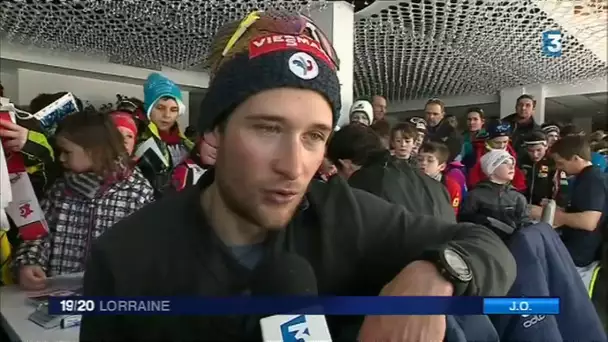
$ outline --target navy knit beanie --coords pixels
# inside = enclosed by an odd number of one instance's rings
[[[280,34],[270,34],[252,39],[246,52],[237,54],[222,64],[213,77],[201,106],[202,111],[199,116],[198,128],[201,133],[211,131],[221,122],[240,104],[250,97],[263,91],[282,87],[308,89],[315,91],[323,95],[331,105],[333,112],[333,126],[337,125],[341,107],[340,88],[336,68],[328,57],[315,41],[305,35],[299,36]]]

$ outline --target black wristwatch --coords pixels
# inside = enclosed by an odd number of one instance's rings
[[[454,288],[454,295],[462,295],[467,290],[468,284],[472,279],[472,273],[467,263],[457,250],[451,247],[447,247],[442,249],[428,251],[423,254],[422,260],[428,261],[434,264],[444,278],[453,284]]]

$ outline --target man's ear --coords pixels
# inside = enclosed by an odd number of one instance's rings
[[[442,172],[446,169],[447,165],[446,163],[443,163],[439,165],[439,171]]]

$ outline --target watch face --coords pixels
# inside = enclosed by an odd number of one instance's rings
[[[462,280],[468,280],[471,274],[470,270],[467,264],[461,256],[455,251],[449,248],[444,250],[444,257],[447,264],[456,274]]]

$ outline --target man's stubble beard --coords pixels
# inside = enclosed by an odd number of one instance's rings
[[[261,212],[257,210],[258,206],[254,201],[244,203],[237,194],[238,190],[233,187],[220,177],[216,177],[216,185],[218,194],[228,209],[243,220],[263,229],[268,230],[279,230],[284,228],[291,220],[295,213],[297,206],[293,208],[287,217],[283,222],[272,222],[275,221],[260,217]]]

